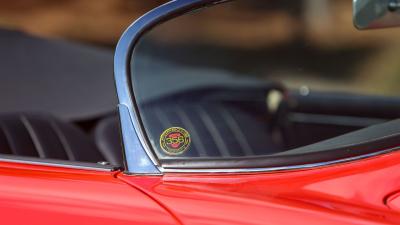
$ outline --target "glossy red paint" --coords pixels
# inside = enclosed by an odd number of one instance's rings
[[[57,225],[88,224],[94,225],[145,224],[177,224],[175,218],[159,204],[142,192],[115,178],[118,172],[99,172],[83,170],[66,169],[42,166],[35,166],[13,163],[0,163],[0,217],[1,224]]]
[[[337,165],[299,171],[257,174],[230,174],[223,175],[211,174],[207,175],[185,174],[168,174],[161,177],[138,177],[119,174],[118,177],[133,186],[141,189],[175,214],[185,224],[262,224],[266,225],[309,224],[400,224],[400,215],[397,210],[390,209],[385,203],[387,196],[400,190],[400,151],[368,159]]]
[[[385,203],[389,208],[398,212],[400,212],[400,192],[396,192],[396,193],[390,195],[389,194],[385,200]]]
[[[28,165],[16,163],[0,163],[0,211],[3,224],[119,224],[268,224],[400,224],[398,201],[400,186],[400,151],[389,154],[349,163],[300,171],[293,171],[257,174],[167,174],[163,176],[130,176],[117,172],[101,172]]]

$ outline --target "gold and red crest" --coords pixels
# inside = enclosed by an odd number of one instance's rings
[[[184,128],[176,127],[172,127],[167,129],[161,134],[160,139],[160,145],[164,152],[168,154],[169,155],[180,155],[187,151],[190,146],[191,141],[190,134]]]

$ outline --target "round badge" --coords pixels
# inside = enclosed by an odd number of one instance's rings
[[[172,127],[167,129],[161,134],[160,139],[160,145],[164,152],[168,154],[169,155],[178,155],[182,154],[187,151],[190,145],[191,141],[190,135],[185,129],[178,127]]]

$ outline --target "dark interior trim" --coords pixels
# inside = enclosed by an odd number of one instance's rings
[[[273,155],[267,156],[238,157],[224,158],[170,158],[162,159],[161,162],[164,169],[208,169],[212,168],[219,169],[230,169],[234,168],[238,169],[255,168],[292,167],[301,167],[302,165],[319,164],[328,164],[333,161],[341,161],[357,157],[360,157],[395,151],[400,149],[400,119],[380,124],[343,135],[324,141],[295,149]]]

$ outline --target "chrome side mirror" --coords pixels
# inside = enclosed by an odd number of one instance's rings
[[[353,0],[353,18],[354,24],[356,28],[361,30],[370,29],[378,29],[383,28],[400,26],[400,0]]]

